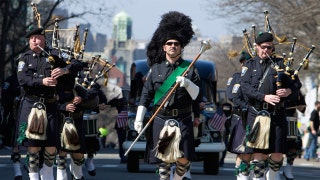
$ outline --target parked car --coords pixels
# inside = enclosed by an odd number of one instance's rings
[[[225,151],[225,145],[220,131],[213,128],[208,124],[208,120],[213,116],[217,108],[216,101],[217,103],[217,71],[214,62],[203,60],[197,60],[195,66],[198,70],[201,81],[201,86],[200,88],[203,94],[205,107],[201,114],[200,119],[201,123],[199,127],[198,137],[196,138],[200,144],[195,149],[196,153],[196,157],[195,161],[203,161],[203,171],[207,174],[218,174],[219,170],[219,162],[220,152]],[[149,69],[147,65],[147,59],[133,61],[131,68],[131,78],[130,91],[128,127],[126,140],[123,144],[124,149],[127,151],[130,146],[139,134],[134,129],[134,124],[137,107],[139,102],[144,81]],[[139,172],[139,160],[144,158],[144,154],[146,146],[146,138],[145,134],[142,134],[136,143],[132,147],[127,156],[127,170],[130,172]],[[144,122],[146,123],[152,115],[152,107],[149,107],[148,111],[145,116]]]

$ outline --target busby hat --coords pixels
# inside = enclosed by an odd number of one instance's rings
[[[261,32],[257,35],[259,36],[256,38],[256,44],[260,44],[264,42],[272,42],[273,40],[273,35],[271,33],[267,32]]]
[[[241,63],[245,60],[247,60],[251,58],[251,56],[248,52],[244,51],[243,52],[242,50],[241,55],[239,59],[240,64]]]
[[[165,54],[163,52],[162,47],[166,42],[167,40],[171,39],[175,39],[179,41],[181,45],[182,48],[186,46],[190,41],[194,34],[191,23],[192,21],[190,17],[185,15],[182,13],[175,11],[171,11],[167,13],[162,15],[162,19],[159,24],[158,28],[155,31],[147,48],[148,65],[150,66],[155,63],[161,61],[165,58]]]
[[[28,38],[32,35],[45,35],[44,29],[42,28],[31,28],[27,33],[25,36],[25,38]]]

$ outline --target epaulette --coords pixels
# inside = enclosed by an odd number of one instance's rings
[[[30,54],[30,51],[26,51],[28,52],[21,53],[19,54],[16,60],[15,61],[17,65],[18,63],[18,62],[26,56]]]

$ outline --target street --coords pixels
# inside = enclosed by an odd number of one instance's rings
[[[86,180],[95,180],[99,179],[108,180],[124,180],[128,179],[133,180],[141,180],[142,178],[146,180],[159,179],[157,175],[156,176],[155,166],[153,165],[146,164],[141,161],[140,164],[140,171],[137,173],[131,173],[127,172],[126,168],[126,164],[120,164],[120,160],[117,153],[117,150],[111,149],[106,148],[99,151],[95,159],[95,163],[97,175],[94,177],[89,176],[84,166],[83,169],[84,175]],[[219,179],[228,180],[232,180],[236,179],[234,175],[234,163],[235,155],[228,153],[226,158],[224,167],[221,167],[218,175],[208,175],[203,173],[202,162],[194,162],[192,165],[192,179],[197,180]],[[320,180],[320,162],[312,161],[306,161],[302,159],[295,159],[294,172],[295,179],[302,180]],[[13,169],[10,158],[10,150],[2,148],[0,151],[0,165],[1,179],[13,179]],[[27,180],[28,176],[25,170],[23,170],[23,179]],[[281,176],[282,179],[286,179],[282,175]],[[21,161],[24,162],[25,158]],[[70,174],[69,177],[70,180]]]

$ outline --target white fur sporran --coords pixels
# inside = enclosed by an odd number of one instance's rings
[[[78,133],[73,121],[74,120],[70,117],[64,117],[64,124],[63,129],[61,133],[61,146],[66,149],[69,150],[76,150],[80,149],[80,141]]]
[[[170,120],[166,120],[164,126],[161,131],[159,136],[159,140],[157,145],[154,150],[156,150],[156,157],[167,163],[169,163],[176,162],[178,158],[182,158],[182,152],[179,148],[179,144],[181,139],[181,134],[178,121],[174,119],[168,119]]]
[[[27,138],[29,139],[38,140],[46,140],[47,136],[46,135],[46,130],[48,121],[47,119],[46,108],[44,104],[40,102],[35,102],[37,103],[34,103],[30,113],[28,117],[28,124],[27,129],[25,133]]]
[[[269,112],[265,110],[261,110],[263,111],[259,111],[256,118],[255,119],[253,126],[248,136],[248,141],[246,144],[248,147],[260,149],[268,149],[269,147],[269,142],[270,130],[271,120]]]

